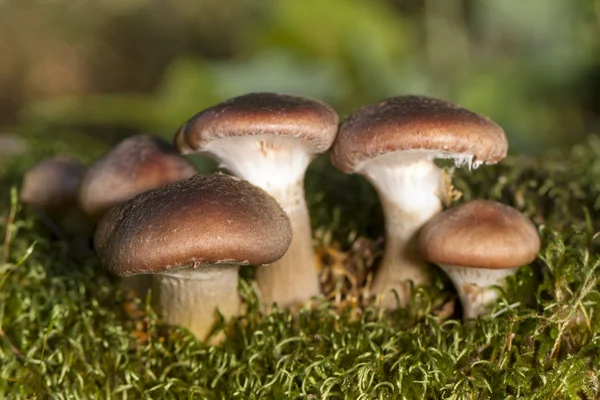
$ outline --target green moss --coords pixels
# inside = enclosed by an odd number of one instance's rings
[[[247,303],[247,313],[228,324],[222,320],[214,330],[226,332],[227,341],[217,348],[200,344],[183,329],[162,326],[147,304],[137,304],[137,312],[126,311],[123,296],[92,254],[79,261],[37,221],[29,210],[12,201],[7,188],[17,183],[29,160],[19,160],[2,167],[0,208],[2,231],[9,228],[0,266],[0,398],[220,398],[224,399],[341,398],[446,398],[455,399],[520,398],[543,399],[591,399],[600,397],[600,256],[600,138],[594,136],[565,155],[555,155],[542,159],[516,157],[496,166],[483,166],[475,171],[457,170],[454,185],[464,193],[460,201],[489,197],[517,207],[539,224],[544,246],[538,260],[511,278],[502,299],[493,305],[490,315],[468,326],[460,323],[455,293],[441,273],[432,287],[415,291],[412,308],[387,315],[369,305],[358,307],[351,300],[310,303],[293,316],[286,310],[263,316],[260,305],[246,280],[239,288]],[[312,166],[307,185],[316,230],[322,243],[356,256],[356,238],[372,239],[372,252],[381,249],[382,220],[375,192],[360,178],[341,175],[323,159]],[[347,256],[345,267],[355,269],[358,258]]]

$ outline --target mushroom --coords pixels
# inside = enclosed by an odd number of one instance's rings
[[[77,189],[85,170],[85,166],[81,162],[70,156],[64,155],[59,155],[51,158],[43,160],[28,170],[24,176],[20,197],[23,202],[34,206],[43,211],[50,211],[67,208],[72,206],[76,203]]]
[[[79,190],[78,199],[81,208],[91,219],[98,220],[112,207],[120,204],[147,190],[154,189],[193,176],[196,172],[191,163],[183,157],[168,143],[160,139],[147,135],[136,135],[122,141],[106,154],[90,166],[82,179]]]
[[[198,152],[210,155],[218,160],[221,165],[236,175],[263,189],[276,199],[290,218],[293,232],[293,239],[289,251],[279,261],[257,271],[256,279],[264,301],[269,307],[273,302],[283,307],[320,295],[320,287],[308,210],[305,202],[303,181],[307,167],[315,155],[326,151],[331,145],[337,132],[338,116],[330,106],[322,102],[308,98],[270,93],[252,93],[231,99],[197,114],[181,127],[174,139],[177,147],[184,154]]]
[[[484,200],[475,200],[449,209],[432,218],[422,229],[419,238],[419,247],[425,259],[440,266],[450,278],[457,290],[463,307],[463,316],[465,320],[475,318],[484,313],[486,305],[498,298],[498,293],[493,286],[502,286],[505,278],[516,273],[519,267],[535,260],[541,245],[538,233],[532,222],[514,208],[496,202]]]
[[[333,145],[331,158],[334,165],[344,172],[362,174],[375,186],[384,210],[386,229],[386,250],[378,273],[373,280],[372,292],[379,295],[395,290],[398,294],[401,306],[406,306],[410,297],[410,280],[416,285],[425,285],[431,281],[424,261],[417,251],[416,236],[419,229],[433,216],[441,211],[442,207],[440,199],[443,189],[442,171],[432,162],[436,158],[453,159],[458,166],[465,164],[476,169],[482,163],[493,164],[503,159],[507,152],[507,141],[503,130],[489,119],[453,104],[440,100],[418,96],[401,96],[387,99],[355,111],[343,122]],[[394,297],[389,296],[383,300],[384,307],[393,308],[397,305]]]
[[[70,156],[64,155],[60,155],[43,160],[34,166],[25,173],[20,194],[20,198],[23,203],[31,205],[39,214],[42,220],[56,236],[63,240],[68,241],[77,254],[83,254],[89,246],[89,240],[92,230],[91,224],[77,207],[76,200],[78,187],[86,168],[81,162]]]
[[[101,158],[91,165],[83,177],[79,188],[78,201],[81,208],[90,218],[97,221],[111,208],[124,202],[143,192],[194,176],[196,172],[190,162],[179,154],[169,143],[148,135],[138,135],[126,139],[121,142]],[[121,287],[135,296],[145,297],[150,286],[151,281],[149,276],[140,275],[126,278],[121,280]]]
[[[262,190],[238,178],[221,174],[201,175],[141,194],[129,201],[111,210],[99,223],[94,242],[98,255],[110,272],[120,276],[139,274],[156,274],[154,283],[158,293],[154,299],[157,310],[166,323],[185,326],[200,339],[205,338],[213,323],[213,313],[216,307],[226,317],[238,313],[240,302],[237,292],[239,266],[251,264],[261,266],[275,261],[283,255],[290,244],[292,235],[289,219],[274,199]]]

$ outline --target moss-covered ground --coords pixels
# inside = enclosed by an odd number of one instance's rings
[[[348,177],[330,168],[325,160],[318,160],[308,173],[307,188],[328,301],[313,301],[294,313],[280,309],[266,316],[248,280],[241,280],[240,291],[248,304],[245,314],[230,322],[217,323],[215,333],[225,333],[227,340],[219,346],[203,345],[181,328],[163,326],[146,303],[126,302],[114,279],[105,273],[93,254],[74,258],[65,243],[55,239],[31,209],[18,204],[16,188],[24,170],[43,154],[13,158],[0,163],[0,362],[0,398],[102,399],[106,398],[205,399],[299,399],[304,398],[405,399],[591,399],[600,398],[600,138],[593,136],[568,152],[548,155],[542,159],[515,156],[496,166],[483,166],[474,171],[456,170],[454,184],[463,194],[459,202],[476,198],[492,198],[518,208],[537,224],[544,244],[538,260],[511,278],[501,300],[492,306],[489,316],[464,326],[454,290],[442,274],[437,272],[434,287],[416,290],[410,309],[386,314],[362,299],[362,288],[376,266],[383,247],[381,214],[374,191],[360,177]]]

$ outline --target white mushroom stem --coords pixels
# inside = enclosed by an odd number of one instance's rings
[[[239,265],[220,264],[218,265],[201,265],[196,268],[185,269],[153,275],[154,306],[164,322],[170,325],[177,325],[185,327],[201,340],[205,340],[215,322],[215,313],[217,309],[226,318],[236,315],[240,308],[240,301],[237,290]]]
[[[320,295],[320,287],[315,255],[312,243],[312,234],[308,212],[303,198],[302,205],[292,210],[282,207],[289,216],[293,234],[292,241],[288,250],[282,258],[275,262],[258,268],[256,274],[256,279],[264,300],[267,305],[275,303],[282,307],[286,307],[296,303],[303,302],[312,297]]]
[[[293,233],[292,243],[284,256],[272,264],[258,268],[256,277],[263,299],[267,305],[276,303],[283,308],[321,294],[309,216],[306,204],[303,183],[306,170],[312,158],[311,153],[304,140],[290,137],[263,136],[229,137],[213,141],[206,146],[205,151],[214,155],[222,165],[235,175],[263,189],[278,201],[290,219]]]
[[[378,192],[385,216],[386,236],[386,247],[384,257],[378,273],[375,277],[371,289],[372,294],[383,296],[382,305],[387,308],[395,308],[397,305],[395,296],[389,291],[394,290],[398,293],[401,307],[406,307],[410,298],[410,280],[415,285],[427,285],[430,281],[427,264],[419,253],[416,244],[418,231],[429,219],[441,211],[442,207],[439,196],[443,186],[442,171],[427,157],[392,153],[365,163],[360,172],[370,180]]]
[[[476,318],[485,313],[488,304],[498,299],[500,293],[495,286],[503,287],[505,283],[505,278],[516,273],[518,268],[506,269],[492,269],[474,268],[443,264],[438,264],[443,271],[448,275],[455,287],[459,295],[463,311],[463,319],[466,321],[472,318]]]

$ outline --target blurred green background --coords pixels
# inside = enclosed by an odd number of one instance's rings
[[[37,137],[39,147],[46,141],[77,143],[87,149],[103,148],[129,134],[147,132],[170,138],[179,125],[199,110],[230,97],[252,91],[274,91],[312,96],[330,102],[343,116],[360,106],[399,94],[425,94],[444,98],[490,116],[506,129],[513,153],[543,154],[548,148],[564,147],[581,140],[586,134],[596,132],[600,125],[600,0],[117,0],[0,0],[0,133]]]

